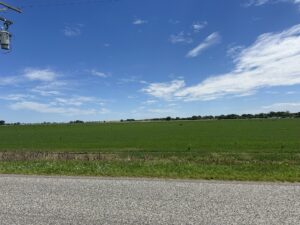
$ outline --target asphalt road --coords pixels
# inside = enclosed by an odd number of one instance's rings
[[[4,225],[31,224],[29,225],[56,224],[63,225],[67,224],[74,225],[82,224],[86,225],[91,224],[218,224],[222,225],[229,224],[290,224],[295,225],[300,223],[300,184],[286,184],[227,182],[157,180],[127,179],[84,178],[64,177],[37,177],[1,175],[0,180],[0,224]]]

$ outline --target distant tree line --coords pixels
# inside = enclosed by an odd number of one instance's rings
[[[232,119],[230,120],[237,119],[268,119],[273,118],[277,119],[284,118],[300,118],[300,112],[296,113],[291,113],[288,111],[281,111],[277,112],[262,113],[256,114],[244,114],[240,115],[236,114],[231,114],[214,116],[210,115],[202,116],[200,115],[196,116],[196,115],[189,117],[175,117],[173,118],[169,116],[168,117],[160,118],[146,119],[143,121],[159,121],[188,120],[221,120]],[[128,119],[126,120],[121,120],[121,122],[125,122],[137,121],[133,119]]]
[[[300,112],[296,113],[292,113],[288,111],[284,111],[274,112],[272,111],[268,113],[250,114],[243,114],[239,115],[237,114],[217,115],[219,116],[205,115],[207,116],[196,115],[189,117],[169,117],[171,116],[160,118],[156,118],[139,120],[133,119],[121,119],[120,122],[125,122],[146,121],[166,121],[187,120],[221,120],[232,119],[230,120],[239,119],[274,119],[295,118],[300,118]],[[81,124],[86,123],[90,124],[99,123],[106,123],[106,121],[95,121],[85,122],[80,120],[76,120],[74,121],[70,121],[69,124]],[[7,123],[3,120],[0,120],[0,126],[9,125],[23,125],[27,123],[22,123],[18,122],[14,123]],[[56,124],[65,124],[67,123],[48,122],[45,122],[41,123],[32,123],[35,124],[47,125]],[[118,122],[116,121],[110,121],[113,122]]]
[[[76,121],[71,121],[68,123],[73,124],[83,124],[85,122],[80,120],[74,120]]]

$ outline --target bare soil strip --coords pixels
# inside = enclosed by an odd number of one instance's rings
[[[47,160],[70,160],[91,161],[111,160],[115,160],[119,158],[118,154],[104,153],[83,153],[61,152],[0,152],[0,161],[26,161]]]

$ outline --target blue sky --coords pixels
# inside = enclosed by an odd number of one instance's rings
[[[235,113],[253,113],[283,110],[300,111],[300,0],[294,0],[163,0],[101,0],[90,3],[83,0],[6,0],[6,2],[23,7],[23,14],[18,15],[12,12],[4,12],[0,14],[14,20],[15,24],[9,29],[13,34],[12,51],[8,54],[1,51],[0,56],[0,118],[10,122],[20,122],[67,121],[78,119],[87,121],[102,120],[136,119],[171,116],[213,115]],[[67,4],[71,2],[78,4]]]

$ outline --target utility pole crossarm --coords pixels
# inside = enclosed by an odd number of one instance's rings
[[[8,31],[11,24],[12,26],[13,22],[5,18],[0,16],[0,21],[4,22],[3,23],[3,27],[0,27],[0,48],[4,50],[10,50],[11,39],[12,35]],[[1,8],[0,11],[0,12],[2,11],[11,10],[16,12],[21,13],[21,10],[15,7],[14,7],[2,2],[0,2],[0,6],[2,6],[5,8]]]
[[[9,26],[13,24],[13,22],[4,18],[0,16],[0,21],[3,21],[5,25],[6,24]]]
[[[15,7],[14,7],[2,2],[0,2],[0,5],[4,6],[5,8],[10,9],[19,13],[21,13],[23,12],[19,9]],[[1,8],[0,10],[2,10]]]

